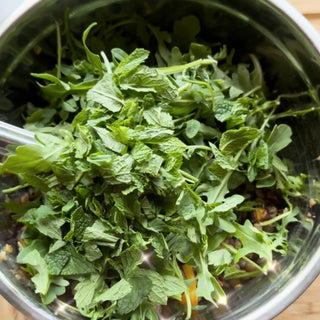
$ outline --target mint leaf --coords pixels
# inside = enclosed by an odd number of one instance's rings
[[[182,293],[185,291],[185,282],[180,279],[176,277],[168,275],[164,275],[163,278],[165,291],[168,297],[170,297],[180,300],[181,298]]]
[[[98,103],[102,106],[108,110],[112,112],[119,112],[123,105],[122,95],[121,93],[114,83],[111,74],[105,74],[101,80],[97,82],[98,83],[87,92],[87,97],[88,101],[92,101]]]
[[[107,130],[103,128],[96,127],[93,129],[95,129],[106,148],[117,153],[121,154],[125,153],[126,149],[126,146],[114,138],[112,133]]]
[[[119,239],[119,238],[111,234],[110,231],[108,224],[98,219],[99,220],[96,220],[92,226],[86,228],[84,232],[82,240],[83,242],[94,241],[95,243],[100,245],[109,247],[114,248]]]
[[[77,252],[76,251],[72,246],[68,246],[68,254],[70,255],[68,261],[63,268],[61,272],[61,275],[67,276],[80,275],[89,274],[93,272],[95,272],[95,268],[93,264],[86,260],[84,256]]]
[[[46,305],[50,304],[55,301],[55,299],[59,296],[63,295],[66,291],[66,287],[70,284],[69,282],[60,277],[58,278],[53,279],[48,291],[46,294],[41,296],[42,300],[42,302]]]
[[[164,127],[172,129],[174,125],[172,117],[169,113],[163,112],[159,107],[157,108],[152,108],[144,111],[143,116],[149,125],[154,125],[162,127]]]
[[[97,302],[104,301],[115,301],[125,297],[126,296],[132,291],[132,287],[130,283],[124,279],[122,279],[111,287],[107,289],[102,293],[95,298],[96,303]]]
[[[236,154],[243,148],[255,139],[259,137],[260,133],[258,129],[249,127],[241,127],[243,128],[233,130],[229,130],[223,133],[220,141],[219,148],[223,154]]]
[[[132,288],[131,292],[124,297],[118,300],[117,307],[117,312],[121,315],[128,314],[136,309],[149,294],[151,291],[152,285],[152,281],[147,277],[142,274],[138,274],[134,275],[129,279],[127,280],[130,284]]]
[[[35,226],[38,230],[38,231],[47,236],[54,239],[61,239],[62,234],[60,227],[65,223],[64,219],[58,217],[58,213],[54,211],[48,206],[42,205],[38,208],[33,208],[28,210],[25,215],[20,218],[19,221],[27,224],[28,225]]]
[[[131,54],[123,58],[115,70],[114,73],[121,78],[125,78],[129,73],[133,71],[147,59],[149,55],[149,51],[142,49],[139,48],[134,50]],[[115,51],[112,52],[115,53]]]
[[[22,256],[21,256],[16,260],[20,262],[18,263],[26,264],[32,267],[37,271],[33,277],[31,279],[35,286],[35,292],[40,294],[45,295],[47,294],[50,286],[50,278],[46,262],[45,261],[41,256],[38,250],[34,249],[34,250],[30,251]]]
[[[105,288],[105,285],[103,279],[99,274],[94,273],[85,277],[79,279],[81,280],[75,287],[75,293],[74,298],[76,302],[77,306],[80,310],[83,310],[91,306],[97,293]]]
[[[79,241],[81,241],[83,237],[84,231],[94,223],[94,219],[93,216],[85,212],[81,206],[80,206],[72,212],[71,217],[71,227],[69,233],[63,238],[67,241],[70,241],[73,237]]]
[[[63,269],[69,260],[70,256],[70,252],[66,249],[59,249],[59,250],[49,253],[46,255],[45,259],[48,266],[48,270],[51,275],[60,275]]]

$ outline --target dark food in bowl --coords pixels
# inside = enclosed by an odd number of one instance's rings
[[[15,197],[17,191],[27,192],[32,198],[22,203],[8,201],[4,206],[24,228],[19,241],[20,249],[17,259],[31,279],[44,304],[52,304],[57,297],[72,310],[73,301],[80,313],[92,319],[157,319],[162,316],[181,319],[210,317],[227,302],[226,291],[236,292],[243,282],[277,268],[277,260],[287,254],[288,248],[294,253],[294,246],[288,247],[290,228],[311,224],[309,215],[300,208],[309,202],[310,212],[318,201],[316,195],[309,201],[310,187],[318,188],[316,177],[304,174],[294,175],[291,162],[278,154],[290,144],[292,135],[291,123],[285,119],[318,112],[318,90],[302,90],[294,94],[281,94],[269,86],[256,55],[238,54],[226,46],[202,38],[200,21],[191,14],[177,18],[168,32],[140,17],[114,19],[108,24],[89,25],[80,41],[71,32],[68,18],[63,27],[57,25],[57,53],[45,44],[38,44],[34,53],[40,57],[50,56],[57,61],[54,69],[41,70],[31,75],[39,82],[43,98],[28,104],[24,112],[26,128],[35,132],[42,146],[28,145],[14,149],[1,167],[2,174],[17,174],[20,183],[2,192]],[[128,43],[130,33],[135,33],[136,43]],[[146,7],[147,16],[153,9]]]

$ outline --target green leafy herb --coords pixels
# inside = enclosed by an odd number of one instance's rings
[[[263,89],[261,68],[255,56],[253,66],[243,64],[233,65],[225,47],[213,55],[211,47],[195,42],[200,29],[200,22],[193,16],[188,16],[176,22],[172,36],[191,46],[186,53],[173,44],[170,50],[171,35],[139,19],[121,22],[119,26],[135,22],[159,44],[156,53],[138,47],[130,53],[118,48],[99,54],[93,53],[88,42],[93,26],[98,33],[102,30],[94,23],[85,30],[82,40],[83,59],[61,61],[59,79],[50,73],[34,74],[49,105],[34,109],[27,119],[25,128],[35,131],[40,144],[20,146],[1,165],[1,174],[13,173],[19,177],[21,185],[5,191],[9,193],[22,188],[33,187],[38,198],[29,205],[7,204],[7,208],[15,212],[18,221],[27,226],[22,236],[23,244],[16,261],[24,265],[44,303],[48,304],[66,292],[66,287],[73,285],[75,293],[74,298],[79,312],[91,319],[135,320],[158,319],[157,306],[182,301],[176,308],[187,319],[191,317],[192,309],[199,310],[209,304],[223,303],[226,299],[222,281],[234,278],[248,278],[268,271],[275,254],[287,254],[288,223],[295,222],[299,210],[293,204],[293,197],[302,197],[305,175],[295,176],[279,153],[291,142],[291,128],[287,125],[274,122],[281,100],[267,101]],[[257,213],[262,204],[257,202],[257,194],[271,193],[278,198],[278,215],[266,220]],[[255,272],[240,270],[236,267],[241,258],[257,267]],[[189,280],[180,269],[181,263],[194,267],[195,277]],[[189,287],[196,282],[197,306],[193,304]],[[264,264],[258,265],[254,257],[258,257]]]

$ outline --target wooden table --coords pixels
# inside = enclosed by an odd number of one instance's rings
[[[274,319],[276,320],[320,320],[320,275],[307,291],[296,301],[280,315]],[[320,33],[320,0],[286,0],[289,2],[301,12],[314,26]],[[0,320],[29,320],[9,304],[0,295]]]

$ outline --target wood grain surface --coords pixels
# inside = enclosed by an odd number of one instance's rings
[[[320,320],[320,275],[303,295],[297,300],[279,316],[274,319],[276,320]],[[320,0],[286,0],[296,8],[313,24],[316,29],[320,32]],[[0,296],[0,320],[29,320],[9,304],[4,298]]]

